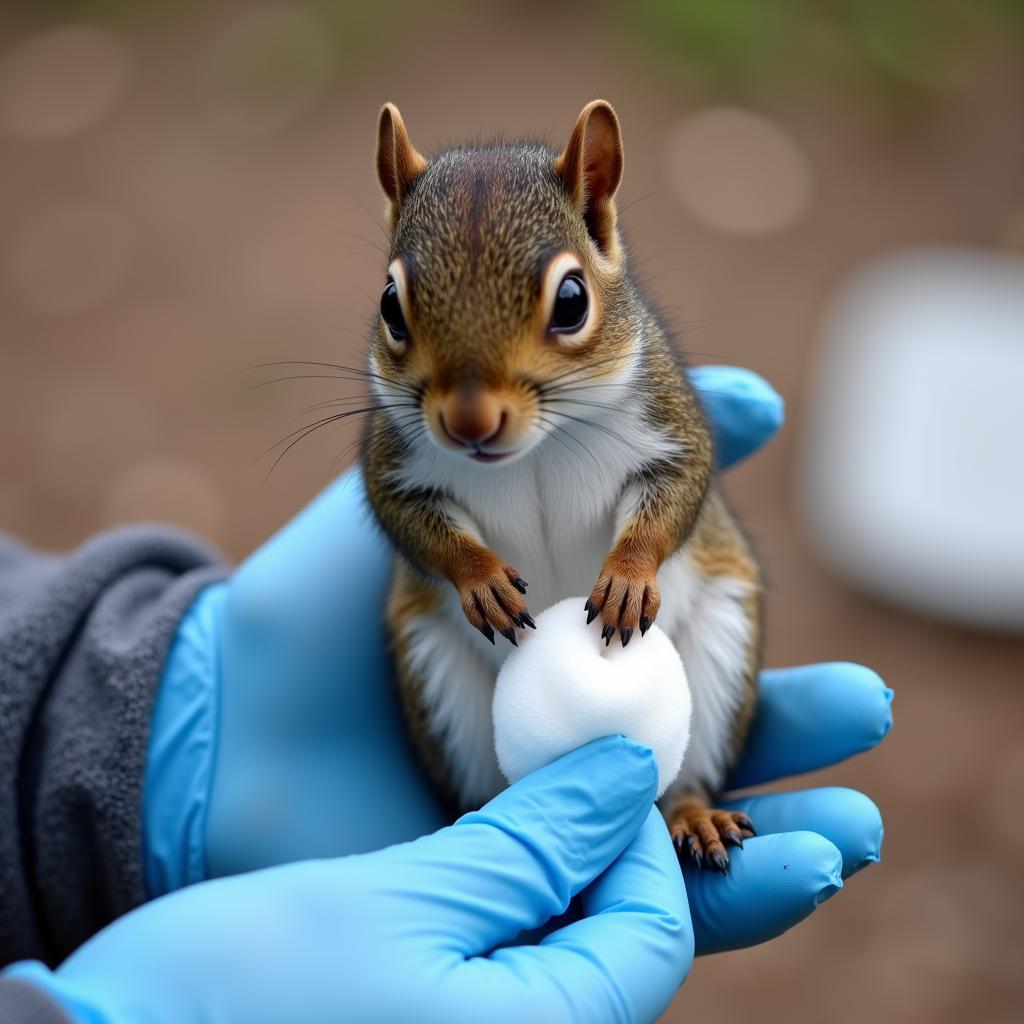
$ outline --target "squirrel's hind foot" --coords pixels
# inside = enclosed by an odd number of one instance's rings
[[[756,835],[752,822],[745,813],[710,809],[702,802],[691,797],[683,797],[675,807],[668,821],[668,827],[681,862],[691,861],[698,867],[703,867],[726,874],[729,866],[728,846],[742,847],[744,839]]]

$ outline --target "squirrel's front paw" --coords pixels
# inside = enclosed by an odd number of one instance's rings
[[[527,584],[513,567],[498,563],[459,587],[462,607],[469,622],[483,633],[487,639],[495,643],[495,630],[508,639],[514,646],[518,646],[515,629],[525,627],[536,628],[534,621],[529,613],[524,598]]]
[[[636,629],[643,635],[652,625],[660,606],[660,594],[656,580],[656,567],[645,567],[610,555],[605,562],[597,582],[585,606],[588,624],[602,613],[604,626],[601,634],[608,646],[618,630],[623,646],[627,645]]]

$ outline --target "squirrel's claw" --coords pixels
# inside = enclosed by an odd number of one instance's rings
[[[672,836],[673,842],[680,858],[689,858],[698,868],[702,866],[703,862],[703,853],[696,836],[692,834],[688,835],[676,834]]]
[[[603,615],[603,627],[601,635],[607,646],[618,631],[623,646],[628,645],[637,630],[644,635],[653,622],[661,603],[655,574],[656,566],[639,566],[634,562],[615,556],[614,551],[606,560],[600,576],[585,606],[588,625],[599,615]]]
[[[753,837],[757,834],[751,820],[746,814],[738,813],[733,813],[733,819],[739,828],[749,832]]]
[[[741,832],[737,829],[728,829],[720,833],[722,841],[728,846],[743,847],[743,838]]]
[[[459,589],[463,611],[469,623],[494,645],[498,632],[517,647],[516,628],[537,629],[536,625],[525,604],[522,594],[526,585],[515,569],[502,565],[496,558],[489,570],[463,582]]]
[[[730,860],[727,847],[743,848],[743,839],[755,834],[749,817],[741,812],[716,810],[707,807],[692,797],[684,797],[668,817],[669,830],[681,861],[687,860],[697,866],[724,874],[728,873]]]
[[[724,875],[728,873],[729,861],[727,855],[717,851],[708,855],[709,866],[719,873]]]

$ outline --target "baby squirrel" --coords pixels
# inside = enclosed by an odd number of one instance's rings
[[[758,565],[712,478],[712,443],[701,407],[664,329],[638,290],[617,227],[615,196],[624,168],[619,120],[609,103],[597,99],[584,107],[562,152],[531,143],[458,146],[427,159],[413,147],[397,107],[388,103],[379,116],[376,163],[391,233],[387,279],[369,344],[369,376],[377,401],[362,438],[362,463],[369,502],[398,551],[388,609],[404,710],[425,764],[454,811],[476,808],[506,786],[495,758],[490,708],[494,683],[508,647],[495,646],[495,633],[516,646],[518,630],[535,627],[526,603],[527,579],[535,609],[575,595],[590,595],[579,615],[601,620],[604,642],[638,643],[656,619],[680,652],[692,690],[691,742],[681,775],[660,802],[680,857],[725,873],[730,846],[755,833],[746,815],[710,809],[743,743],[755,704],[761,633],[761,586]]]

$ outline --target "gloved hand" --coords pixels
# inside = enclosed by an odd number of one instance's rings
[[[206,1021],[246,1024],[334,1024],[339,1021],[495,1022],[512,1021],[652,1022],[668,1005],[692,963],[693,937],[683,883],[665,825],[652,805],[658,773],[650,750],[617,736],[589,744],[522,780],[482,809],[425,838],[361,857],[303,862],[197,885],[145,905],[102,930],[52,974],[40,963],[18,963],[8,973],[48,990],[82,1024],[191,1024]],[[589,884],[582,898],[584,916],[531,943],[496,949],[565,910],[571,898]]]
[[[446,822],[410,749],[390,678],[383,612],[391,553],[364,504],[360,476],[348,473],[243,564],[229,583],[206,590],[182,624],[165,673],[154,717],[144,807],[147,880],[152,896],[212,877],[313,857],[366,852],[432,832]],[[804,917],[852,871],[877,857],[882,835],[878,812],[867,798],[851,791],[833,789],[761,797],[748,804],[762,835],[732,854],[729,877],[688,878],[699,952],[769,939]],[[833,763],[876,744],[889,728],[888,692],[874,673],[851,665],[829,665],[763,674],[759,715],[736,784],[746,786]],[[783,419],[781,400],[760,377],[734,368],[701,368],[691,373],[715,431],[720,463],[727,465],[762,445]]]

